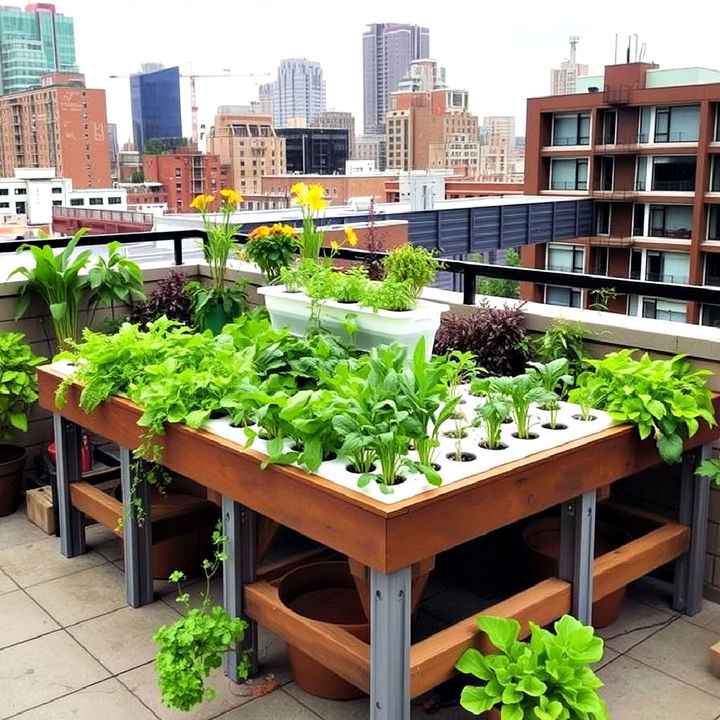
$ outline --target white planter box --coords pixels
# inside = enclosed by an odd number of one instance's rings
[[[436,333],[440,323],[441,314],[449,310],[449,305],[422,300],[418,301],[416,309],[402,312],[382,310],[375,311],[354,303],[341,303],[330,300],[322,300],[318,302],[320,309],[320,323],[323,328],[341,337],[347,341],[351,340],[359,349],[368,351],[374,346],[397,342],[407,347],[410,357],[421,337],[425,337],[426,357],[430,358]],[[287,293],[283,285],[259,287],[257,292],[264,296],[273,327],[277,329],[286,325],[294,335],[304,335],[310,317],[312,299],[303,293]],[[353,316],[352,320],[357,329],[351,339],[345,330],[344,325],[349,314]]]

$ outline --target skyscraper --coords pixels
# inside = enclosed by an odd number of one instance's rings
[[[429,58],[429,32],[428,28],[405,24],[371,24],[363,36],[364,115],[364,134],[384,134],[386,114],[390,107],[390,94],[399,89],[400,82],[408,73],[412,60]]]
[[[130,76],[132,118],[134,142],[136,150],[141,151],[149,139],[177,139],[182,137],[182,124],[181,120],[179,71],[178,67],[156,69],[149,72],[144,71],[147,66],[143,66],[143,72]],[[178,143],[170,143],[174,146]]]
[[[325,84],[320,64],[303,58],[294,58],[281,60],[274,89],[273,106],[273,122],[276,127],[308,127],[311,119],[326,110]]]
[[[576,48],[579,40],[579,36],[571,36],[569,41],[570,43],[570,59],[563,60],[560,69],[551,69],[551,95],[573,94],[575,92],[576,78],[588,75],[588,65],[582,64],[578,64],[576,60]]]
[[[40,85],[40,76],[49,73],[77,73],[73,22],[72,18],[56,13],[54,5],[45,3],[30,4],[24,9],[9,7],[0,7],[0,95],[20,92]]]

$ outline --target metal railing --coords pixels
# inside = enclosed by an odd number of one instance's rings
[[[666,299],[715,305],[720,306],[720,288],[643,280],[552,270],[490,264],[443,257],[443,248],[438,246],[437,251],[442,262],[442,270],[462,277],[461,289],[464,304],[473,305],[476,301],[477,278],[495,278],[542,285],[549,285],[590,290],[611,289],[618,294],[640,295]],[[200,229],[182,229],[165,231],[87,235],[79,239],[78,246],[97,246],[116,241],[127,245],[160,241],[172,241],[174,265],[183,265],[183,241],[189,239],[208,240],[205,231]],[[383,258],[387,253],[356,249],[342,248],[336,251],[329,248],[320,248],[323,256],[333,256],[339,259],[360,261]],[[0,254],[14,252],[23,245],[49,245],[54,248],[65,248],[71,237],[42,239],[14,240],[0,243]],[[245,243],[247,235],[239,234],[235,236],[239,243]]]

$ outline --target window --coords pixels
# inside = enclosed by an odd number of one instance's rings
[[[111,205],[117,204],[121,204],[121,197],[113,196],[112,196],[108,198],[108,204]]]
[[[616,144],[617,115],[617,111],[605,111],[603,115],[603,144]]]
[[[177,178],[181,177],[181,170],[180,168],[176,168],[175,171],[175,177]]]
[[[636,163],[636,170],[635,191],[645,191],[647,187],[647,176],[648,158],[645,156],[638,156]]]
[[[699,133],[699,105],[686,106],[658,107],[655,114],[655,130],[654,139],[655,143],[672,142],[697,142]]]
[[[642,317],[647,318],[677,322],[686,322],[686,304],[682,302],[672,301],[654,298],[643,298],[642,303]]]
[[[588,158],[579,158],[577,159],[553,159],[551,162],[551,167],[550,190],[587,190]]]
[[[638,249],[634,249],[631,251],[630,266],[630,278],[638,280],[640,279],[642,270],[642,251]],[[629,313],[633,315],[637,313]]]
[[[720,240],[720,205],[712,205],[709,210],[707,240]]]
[[[639,204],[635,203],[633,207],[633,228],[632,232],[633,236],[645,236],[645,212],[646,206],[643,204]]]
[[[712,158],[712,164],[711,177],[710,192],[720,192],[720,156],[714,155]]]
[[[26,189],[24,188],[15,188],[14,193],[16,195],[26,195]]]
[[[54,194],[61,194],[62,192],[62,188],[60,187],[52,187],[51,191],[53,195]]]
[[[62,201],[60,200],[54,200],[56,201],[52,201],[52,205],[55,206],[60,206],[62,205]]]
[[[584,266],[584,247],[575,245],[565,245],[553,243],[548,243],[546,268],[549,270],[582,273]]]
[[[605,191],[609,191],[613,190],[614,170],[614,157],[602,156],[600,159],[600,185],[599,189]]]
[[[692,156],[666,156],[652,158],[652,179],[651,190],[656,191],[694,191],[695,187],[696,157]]]
[[[595,219],[595,235],[609,235],[610,231],[610,222],[611,212],[610,203],[598,202],[595,206],[595,210],[596,214]]]
[[[583,112],[581,113],[554,114],[552,126],[552,141],[552,146],[589,145],[590,127],[590,112]]]
[[[703,305],[702,316],[702,324],[707,326],[720,327],[720,305]]]
[[[102,205],[103,203],[103,198],[101,197],[92,197],[90,198],[89,199],[89,205]]]
[[[668,252],[648,250],[646,260],[646,280],[670,283],[676,283],[687,284],[689,281],[689,253],[684,253]]]
[[[690,238],[692,225],[692,206],[672,205],[649,205],[649,236],[654,237],[683,238]]]
[[[26,212],[26,204],[23,200],[23,202],[17,202],[16,204],[16,208],[15,212],[18,214],[25,214]]]
[[[547,286],[545,293],[545,301],[547,304],[579,308],[581,305],[582,294],[580,290],[575,288],[568,288],[553,286]]]
[[[82,206],[85,204],[83,198],[71,198],[70,201],[70,205],[73,206]]]
[[[598,275],[608,275],[609,257],[609,249],[606,247],[595,247],[593,254],[593,264],[592,273]]]
[[[720,254],[714,253],[705,253],[705,273],[704,284],[709,285],[720,286]]]
[[[652,111],[652,108],[648,107],[644,107],[640,110],[638,139],[639,143],[648,143],[650,135],[650,123]]]
[[[0,209],[9,209],[9,205],[10,206],[9,202],[0,202]]]
[[[8,188],[0,188],[0,196],[5,196],[9,195],[9,191]]]

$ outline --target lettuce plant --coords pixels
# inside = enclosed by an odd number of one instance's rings
[[[475,408],[475,417],[472,424],[477,427],[483,427],[485,434],[485,447],[492,450],[501,448],[501,432],[502,424],[509,415],[511,411],[511,405],[509,399],[504,395],[497,392],[489,391],[485,397],[485,402]]]
[[[494,386],[497,391],[507,396],[512,405],[511,414],[516,426],[517,437],[521,439],[527,439],[531,437],[530,426],[530,407],[532,403],[543,404],[550,402],[556,397],[554,393],[546,391],[538,382],[537,378],[525,374],[514,377],[499,377],[494,379]]]
[[[546,402],[544,408],[548,410],[550,414],[549,427],[557,428],[557,416],[559,409],[560,398],[565,394],[566,390],[573,382],[573,377],[569,372],[569,361],[565,358],[558,358],[547,363],[531,362],[527,364],[531,367],[527,374],[536,378],[545,391],[554,395],[553,399]]]
[[[603,640],[595,635],[592,626],[586,626],[567,614],[555,623],[553,633],[530,622],[531,635],[529,642],[519,642],[520,624],[514,619],[480,615],[477,619],[478,625],[499,652],[492,654],[484,654],[474,648],[466,650],[455,665],[458,670],[475,676],[485,684],[478,686],[466,686],[462,691],[460,701],[462,707],[477,716],[493,708],[501,709],[503,720],[609,720],[604,701],[596,692],[604,684],[587,665],[600,661],[603,655]]]

